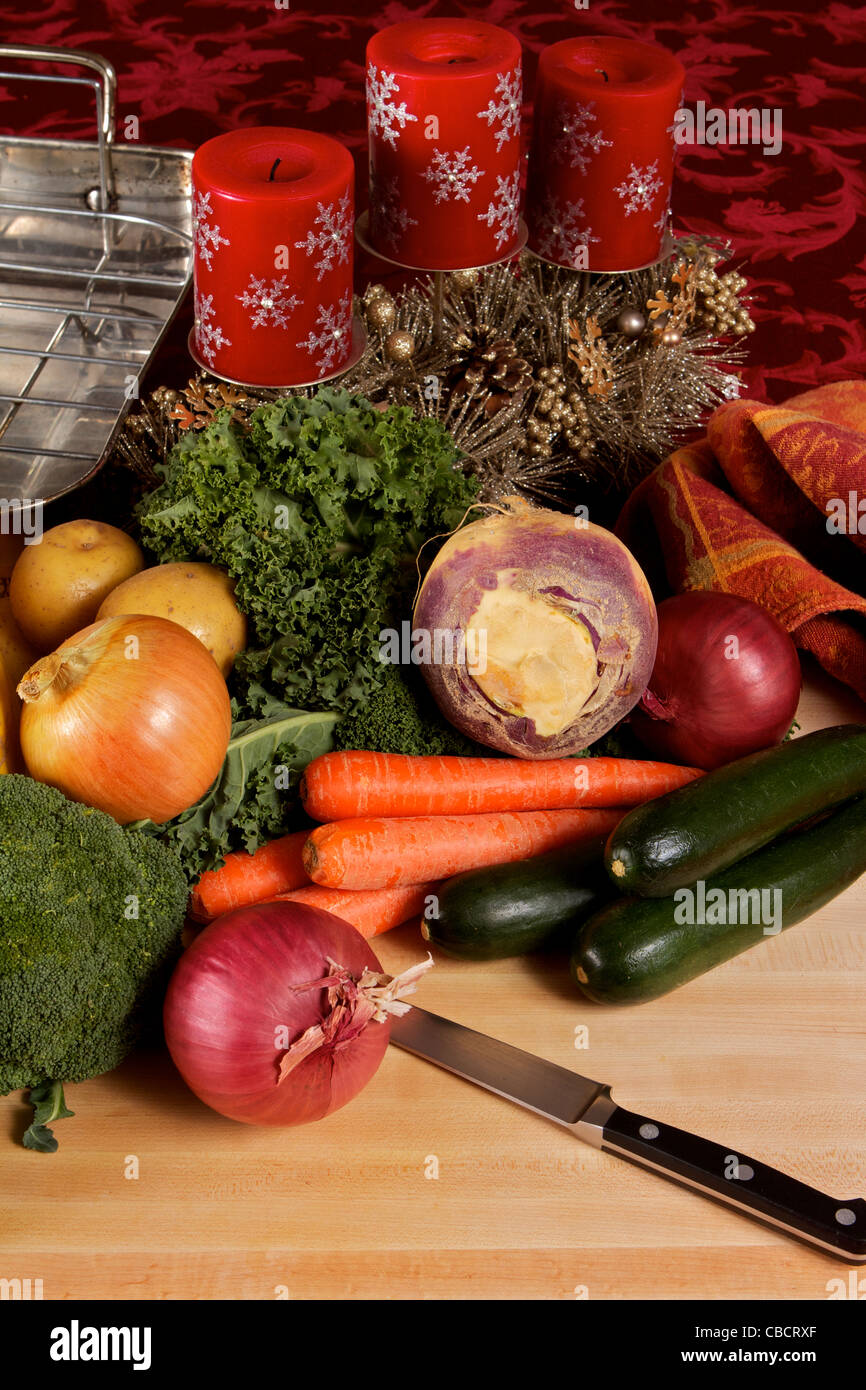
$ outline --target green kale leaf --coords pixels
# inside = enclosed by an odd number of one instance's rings
[[[229,852],[240,849],[252,852],[263,843],[307,824],[297,798],[298,783],[307,762],[332,748],[332,733],[338,717],[332,713],[306,713],[282,705],[261,693],[267,718],[235,722],[220,776],[200,801],[164,826],[138,821],[134,827],[155,836],[175,849],[190,882],[195,882],[203,872],[220,866]]]
[[[416,555],[427,538],[455,529],[477,496],[477,484],[460,471],[458,450],[441,424],[395,405],[383,411],[344,391],[324,387],[311,399],[296,395],[265,404],[253,413],[248,431],[224,414],[202,432],[188,431],[161,467],[162,482],[139,506],[141,540],[159,560],[202,559],[225,568],[235,582],[237,600],[251,627],[250,647],[238,658],[231,682],[240,718],[262,718],[271,699],[302,709],[344,712],[358,710],[383,681],[383,667],[378,658],[380,632],[410,611],[417,580]]]

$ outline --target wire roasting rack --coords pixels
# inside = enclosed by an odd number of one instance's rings
[[[99,468],[127,411],[138,396],[140,380],[185,295],[192,275],[191,151],[114,143],[116,80],[112,64],[87,51],[0,44],[0,84],[52,82],[94,91],[99,138],[94,142],[0,136],[0,502],[10,506],[54,499],[84,482]],[[9,61],[70,64],[90,70],[91,76],[46,75],[7,69]]]

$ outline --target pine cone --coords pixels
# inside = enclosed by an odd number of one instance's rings
[[[518,355],[514,342],[507,338],[492,338],[491,332],[482,333],[481,338],[474,339],[461,332],[454,340],[454,360],[447,379],[451,395],[458,398],[474,392],[485,396],[484,405],[485,415],[492,416],[523,394],[530,384],[531,370],[529,363]]]

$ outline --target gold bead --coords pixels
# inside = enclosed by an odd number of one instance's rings
[[[466,268],[456,270],[451,273],[451,282],[458,291],[464,292],[470,289],[477,283],[479,275],[479,268]]]
[[[679,344],[682,339],[682,335],[680,331],[672,328],[666,328],[661,336],[661,342],[667,346],[673,346]]]
[[[398,329],[388,334],[384,345],[386,357],[393,363],[404,363],[410,360],[414,354],[416,345],[414,336],[406,330]]]
[[[370,301],[366,308],[366,316],[368,324],[372,327],[386,332],[393,326],[396,316],[396,306],[392,297],[387,294],[382,294]]]

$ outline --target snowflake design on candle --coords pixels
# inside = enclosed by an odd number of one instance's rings
[[[557,136],[553,143],[551,153],[554,160],[561,163],[567,162],[572,168],[578,168],[582,174],[586,172],[592,156],[600,151],[602,147],[611,147],[613,142],[605,139],[602,131],[593,131],[589,128],[597,123],[594,102],[571,104],[562,101],[557,108],[556,118]]]
[[[576,269],[586,269],[586,256],[581,256],[579,252],[600,239],[592,234],[591,227],[581,225],[586,222],[583,198],[573,202],[565,201],[561,204],[556,197],[550,196],[545,203],[543,211],[537,225],[538,251],[541,256],[558,264],[566,264]]]
[[[322,252],[321,259],[315,263],[319,280],[336,265],[347,263],[353,235],[349,194],[344,194],[338,202],[328,204],[317,202],[317,213],[313,228],[309,231],[305,240],[295,241],[295,248],[307,250],[308,257],[318,250]]]
[[[411,216],[407,209],[400,203],[398,180],[396,176],[383,181],[378,178],[375,171],[371,171],[370,183],[371,199],[371,217],[375,238],[379,241],[383,241],[395,249],[399,246],[408,227],[418,225],[418,220]]]
[[[284,276],[269,282],[250,273],[248,286],[243,293],[235,296],[250,312],[250,319],[252,328],[262,326],[283,328],[288,327],[288,317],[301,301],[290,289]]]
[[[666,229],[671,213],[671,208],[669,204],[665,204],[654,226],[661,236]]]
[[[470,147],[468,144],[462,151],[450,153],[442,152],[434,148],[432,161],[425,170],[422,176],[430,183],[434,185],[434,199],[437,204],[447,200],[462,201],[468,203],[470,199],[470,189],[485,172],[473,163],[470,156]]]
[[[192,211],[195,241],[201,260],[209,269],[213,269],[213,255],[218,250],[220,245],[230,245],[230,241],[221,235],[219,225],[211,225],[209,219],[216,214],[210,203],[211,192],[194,193]]]
[[[507,177],[498,176],[494,198],[489,204],[486,212],[478,214],[478,220],[485,221],[490,228],[496,227],[495,237],[497,250],[512,241],[517,235],[519,223],[519,172],[515,172]]]
[[[225,337],[222,330],[213,320],[216,312],[213,303],[213,295],[200,295],[196,292],[194,301],[195,309],[195,334],[198,350],[210,366],[214,366],[216,351],[231,344],[231,340]]]
[[[684,90],[680,91],[673,123],[666,128],[666,132],[671,135],[672,142],[676,148],[677,143],[676,139],[677,121],[677,116],[679,112],[683,107],[684,99],[685,95]]]
[[[344,342],[352,335],[351,296],[347,290],[338,303],[327,306],[319,303],[316,325],[319,331],[310,330],[307,338],[298,342],[295,346],[305,348],[310,354],[321,353],[316,362],[317,370],[323,374],[331,369]]]
[[[653,202],[657,193],[662,190],[663,184],[658,175],[658,159],[643,169],[632,163],[628,177],[614,190],[625,203],[625,213],[628,217],[632,212],[642,210],[651,211]]]
[[[521,126],[522,70],[519,64],[511,73],[498,73],[494,97],[490,99],[487,109],[477,112],[478,118],[485,119],[491,128],[499,121],[499,125],[494,134],[498,154],[509,139],[519,137]]]
[[[395,103],[393,97],[400,90],[395,74],[377,68],[371,64],[367,71],[368,126],[370,135],[380,135],[382,139],[395,149],[400,135],[408,122],[416,122],[419,118],[408,111],[406,102]]]

